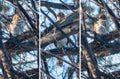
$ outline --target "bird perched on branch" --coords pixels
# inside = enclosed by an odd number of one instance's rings
[[[94,23],[94,32],[100,35],[104,35],[108,33],[105,23],[106,21],[106,16],[102,13],[103,14],[99,14],[98,19],[99,20]]]
[[[8,28],[7,28],[9,33],[13,36],[16,35],[15,32],[15,28],[17,27],[17,23],[20,18],[19,14],[14,14],[12,18],[12,20]]]
[[[56,40],[56,37],[55,40],[54,44],[56,48],[59,48],[64,49],[62,48],[67,44],[67,40],[68,39],[64,38],[60,40]],[[58,17],[56,18],[57,20],[55,21],[59,23],[62,19],[64,17],[65,17],[64,13],[60,12],[56,15]],[[64,62],[59,59],[58,58],[56,62],[57,66],[60,66],[61,67],[63,63]],[[55,26],[54,29],[54,34],[55,34],[57,30]],[[64,51],[65,50],[63,50],[63,51]]]
[[[106,20],[107,20],[106,16],[102,13],[98,15],[98,21],[94,22],[94,30],[93,28],[95,35],[95,37],[97,37],[99,41],[103,42],[104,44],[106,42],[103,36],[102,38],[102,35],[105,35],[109,33],[106,26]]]

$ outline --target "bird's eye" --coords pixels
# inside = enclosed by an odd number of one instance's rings
[[[105,15],[104,14],[100,14],[98,17],[99,19],[106,20],[107,19]]]

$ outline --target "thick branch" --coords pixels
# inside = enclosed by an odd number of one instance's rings
[[[41,6],[43,6],[55,8],[60,9],[64,9],[68,10],[69,8],[73,10],[78,8],[79,7],[75,7],[72,5],[66,5],[70,8],[65,7],[65,5],[57,3],[54,3],[46,1],[41,1]]]
[[[63,37],[63,34],[61,32],[57,31],[56,34],[53,35],[53,33],[49,33],[49,34],[42,38],[41,39],[41,47],[44,47],[54,42],[55,42],[55,37],[57,41],[58,40],[59,40],[65,37],[64,35]],[[68,27],[63,29],[63,32],[69,36],[75,34],[79,31],[78,23],[74,23],[76,24],[70,25],[71,29],[71,31],[69,30],[70,28]],[[73,27],[71,27],[71,26],[72,26]]]

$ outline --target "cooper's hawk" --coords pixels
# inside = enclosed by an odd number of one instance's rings
[[[15,32],[15,28],[18,26],[16,25],[18,21],[20,18],[21,17],[17,14],[15,14],[15,16],[14,14],[11,22],[8,28],[8,30],[10,33],[10,34],[14,36],[15,34],[16,36]]]
[[[67,44],[67,40],[68,39],[64,38],[60,40],[54,40],[57,41],[53,44],[57,47],[55,48],[59,48],[64,49],[62,48]],[[56,15],[57,17],[56,23],[57,21],[58,23],[63,19],[61,18],[65,17],[64,13],[60,12]],[[63,63],[61,60],[57,59],[56,63],[58,67],[59,65],[61,67]],[[55,26],[54,31],[55,34],[57,30]],[[65,50],[63,50],[63,51],[64,51]]]
[[[95,33],[95,38],[97,38],[100,42],[105,43],[107,42],[105,38],[101,36],[104,35],[105,35],[109,33],[106,27],[106,16],[102,13],[98,15],[98,21],[94,22],[94,29],[93,29]]]

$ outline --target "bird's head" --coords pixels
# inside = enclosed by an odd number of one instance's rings
[[[18,21],[20,18],[19,14],[14,14],[12,20],[13,21]]]
[[[98,15],[98,19],[106,20],[108,18],[105,16],[106,15],[102,13]]]
[[[61,18],[65,17],[65,16],[63,12],[59,12],[56,16],[57,16],[57,21],[61,20]]]

